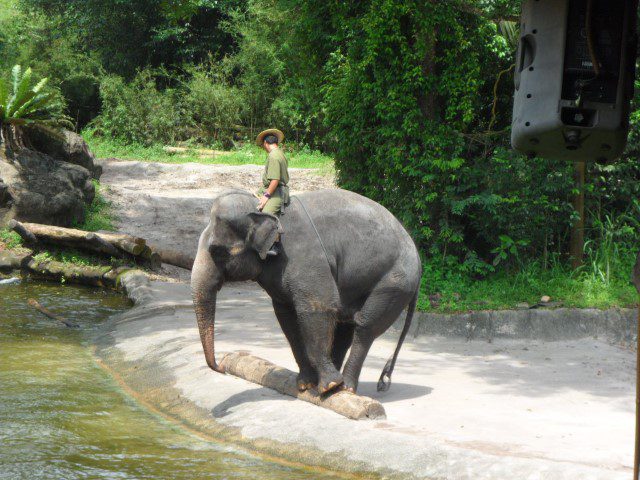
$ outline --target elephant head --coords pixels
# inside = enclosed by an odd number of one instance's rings
[[[279,224],[276,216],[256,211],[257,200],[247,192],[232,191],[223,193],[214,199],[209,223],[200,237],[198,249],[191,276],[191,287],[198,326],[207,364],[215,371],[222,371],[215,361],[214,336],[215,314],[217,293],[225,281],[242,281],[253,280],[260,274],[269,249],[277,237]]]

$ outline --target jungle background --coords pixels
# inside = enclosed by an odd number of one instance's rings
[[[385,205],[402,221],[418,244],[425,264],[420,308],[444,311],[512,307],[524,301],[533,306],[543,294],[568,306],[592,307],[629,306],[637,299],[629,277],[640,242],[640,162],[640,113],[634,109],[628,146],[624,157],[609,165],[588,164],[586,180],[586,236],[584,265],[575,271],[568,256],[570,231],[578,217],[571,204],[575,193],[572,164],[522,156],[510,150],[509,142],[514,62],[519,0],[452,0],[447,2],[400,0],[327,1],[275,0],[0,0],[0,78],[9,79],[12,65],[30,66],[36,75],[49,78],[49,87],[60,99],[63,111],[98,156],[174,161],[161,147],[167,145],[201,146],[235,151],[229,162],[257,161],[251,140],[261,128],[276,126],[286,132],[288,149],[297,165],[335,169],[339,186],[365,195]]]

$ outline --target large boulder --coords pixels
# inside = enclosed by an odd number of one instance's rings
[[[95,157],[88,147],[83,138],[75,132],[67,130],[59,130],[44,126],[26,128],[25,133],[30,143],[34,150],[47,154],[57,160],[82,166],[90,172],[95,179],[99,179],[102,172],[102,167],[95,164]]]
[[[70,227],[75,222],[84,222],[85,206],[93,201],[95,190],[92,180],[95,170],[91,172],[83,166],[56,159],[51,155],[25,147],[18,151],[13,151],[0,142],[0,224],[6,224],[10,219]]]

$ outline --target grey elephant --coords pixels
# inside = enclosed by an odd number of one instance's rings
[[[321,394],[341,387],[355,393],[363,363],[373,341],[390,327],[407,306],[407,316],[396,349],[384,368],[378,383],[378,390],[386,390],[401,346],[409,328],[416,305],[421,275],[421,261],[413,240],[396,218],[380,204],[352,192],[337,189],[310,192],[294,197],[279,223],[275,216],[257,211],[257,199],[248,192],[237,190],[226,191],[214,199],[209,223],[201,235],[191,278],[191,285],[199,331],[207,363],[214,371],[224,371],[216,362],[214,351],[214,325],[217,293],[225,281],[256,281],[271,297],[277,319],[290,345],[299,368],[297,384],[300,391],[315,387]],[[268,252],[282,227],[281,252],[276,256],[266,256]],[[350,354],[342,370],[344,359],[350,347]]]

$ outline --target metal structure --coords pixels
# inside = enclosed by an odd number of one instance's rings
[[[520,37],[515,74],[515,90],[512,129],[512,146],[526,155],[574,161],[611,161],[620,156],[625,146],[629,127],[630,102],[633,96],[637,36],[636,32],[637,0],[524,0],[522,7]]]

